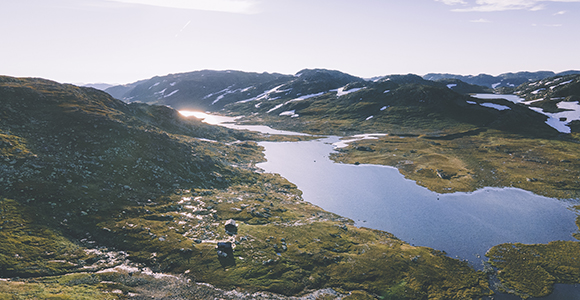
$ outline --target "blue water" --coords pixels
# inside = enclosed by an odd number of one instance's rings
[[[486,188],[470,193],[438,194],[419,186],[413,181],[405,179],[395,168],[375,165],[350,165],[333,163],[327,156],[334,150],[331,144],[337,137],[323,140],[290,143],[260,142],[264,146],[267,162],[257,165],[268,172],[280,174],[299,187],[305,200],[326,210],[354,220],[356,225],[386,231],[413,245],[425,246],[444,251],[450,256],[468,260],[473,266],[480,269],[488,249],[495,245],[510,242],[533,243],[545,243],[556,240],[573,240],[572,234],[578,230],[575,224],[576,213],[571,208],[572,203],[536,195],[530,192],[513,188]]]
[[[326,210],[354,220],[356,225],[387,231],[410,244],[429,247],[447,252],[449,256],[467,260],[477,269],[482,269],[486,251],[497,244],[512,242],[530,243],[546,243],[556,240],[574,240],[571,234],[578,230],[575,224],[576,214],[571,207],[578,204],[578,200],[560,200],[539,196],[527,191],[511,188],[486,188],[470,193],[437,194],[417,185],[413,181],[405,179],[395,168],[375,165],[350,165],[333,163],[328,157],[334,150],[332,144],[339,138],[333,137],[314,141],[285,143],[263,142],[267,162],[257,165],[266,171],[279,174],[296,184],[303,193],[303,199]],[[555,284],[553,293],[540,300],[580,300],[580,285]],[[490,300],[514,300],[522,298],[509,294],[496,293]],[[243,129],[277,134],[264,126],[245,126]],[[281,134],[292,134],[286,131]]]

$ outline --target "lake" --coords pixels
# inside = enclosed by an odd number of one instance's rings
[[[328,158],[337,145],[342,146],[337,136],[310,141],[296,142],[259,142],[265,149],[266,162],[257,165],[265,171],[282,175],[303,191],[303,199],[326,210],[354,220],[356,225],[386,231],[413,245],[425,246],[444,251],[450,256],[469,261],[476,269],[482,269],[486,251],[497,244],[512,242],[530,243],[546,243],[556,240],[574,240],[571,234],[578,230],[575,224],[576,214],[571,208],[578,201],[554,199],[540,196],[524,190],[512,188],[486,188],[470,193],[438,194],[418,185],[413,181],[405,179],[396,168],[376,165],[351,165],[335,163]],[[580,286],[557,284],[553,293],[542,300],[571,299],[580,299]],[[242,126],[227,124],[228,127],[260,131],[266,126]],[[521,299],[517,296],[497,293],[493,299],[500,300]],[[234,118],[226,117],[223,121],[232,122]],[[266,133],[274,133],[271,128]]]
[[[259,142],[265,148],[266,162],[257,165],[266,171],[280,174],[299,187],[305,200],[331,212],[353,219],[357,225],[386,231],[411,244],[445,251],[449,256],[467,260],[481,270],[484,256],[488,249],[497,244],[510,242],[533,243],[545,243],[555,240],[573,240],[572,234],[578,230],[575,224],[576,213],[570,209],[573,203],[540,196],[524,190],[512,188],[486,188],[470,193],[438,194],[418,185],[413,181],[405,179],[396,168],[376,165],[351,165],[334,163],[328,157],[335,147],[331,144],[338,141],[337,136],[314,141],[296,142]]]

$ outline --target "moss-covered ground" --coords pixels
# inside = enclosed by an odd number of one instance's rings
[[[516,243],[514,244],[503,244],[495,246],[486,254],[489,257],[491,264],[499,270],[497,275],[501,282],[500,290],[518,295],[524,298],[546,296],[552,292],[555,283],[574,284],[580,283],[580,242],[572,241],[555,241],[547,244],[537,244],[529,245]]]
[[[533,113],[524,106],[498,100],[484,100],[492,103],[509,107],[509,110],[499,111],[476,106],[483,100],[463,98],[424,87],[390,88],[390,93],[382,93],[385,88],[369,88],[338,98],[328,94],[302,101],[284,109],[294,109],[299,116],[292,118],[268,114],[256,114],[246,118],[247,122],[264,123],[276,128],[311,133],[343,136],[348,140],[353,134],[370,133],[385,134],[376,138],[353,141],[330,156],[334,161],[352,164],[378,164],[396,167],[406,178],[413,180],[418,184],[438,193],[467,192],[486,187],[512,187],[524,189],[544,196],[563,199],[580,198],[580,135],[573,121],[570,125],[572,134],[561,134],[546,126],[544,117]],[[580,283],[578,261],[579,243],[572,241],[557,241],[552,243],[534,245],[506,244],[493,247],[488,254],[492,265],[497,268],[502,290],[524,297],[540,297],[551,293],[554,283]]]
[[[452,259],[433,249],[411,246],[384,232],[354,227],[352,221],[324,211],[304,201],[295,186],[279,176],[260,173],[254,163],[264,160],[262,150],[254,141],[276,138],[221,128],[182,118],[172,109],[138,104],[126,105],[99,91],[41,80],[0,77],[0,98],[3,108],[0,112],[0,190],[2,194],[0,201],[0,277],[12,279],[0,281],[0,296],[4,298],[75,299],[116,299],[133,295],[162,297],[166,293],[184,293],[184,298],[204,298],[187,292],[188,282],[203,282],[242,293],[266,291],[291,295],[297,295],[328,287],[339,289],[352,300],[379,297],[394,299],[470,299],[490,294],[486,275],[471,269],[467,263]],[[181,276],[150,279],[140,272],[110,272],[109,268],[125,264]],[[218,256],[215,248],[218,241],[231,241],[235,247],[227,257]],[[224,225],[228,219],[235,219],[239,228],[233,236],[225,232]]]
[[[567,139],[546,139],[534,138],[492,130],[476,130],[463,133],[432,137],[426,135],[412,136],[389,135],[375,139],[356,141],[332,155],[332,159],[345,163],[366,163],[387,165],[397,167],[404,176],[415,181],[419,184],[439,193],[462,191],[472,191],[485,187],[514,187],[528,190],[540,195],[559,198],[576,198],[580,196],[580,145],[574,136]]]
[[[466,263],[451,259],[440,252],[428,248],[411,246],[384,232],[351,226],[352,221],[324,211],[302,200],[294,186],[276,175],[262,174],[253,185],[232,186],[226,190],[218,191],[203,190],[195,191],[183,191],[148,206],[146,212],[140,208],[126,209],[126,214],[114,221],[100,223],[105,238],[112,239],[118,248],[126,249],[134,261],[157,266],[161,271],[181,274],[193,280],[210,283],[224,289],[241,288],[250,292],[262,290],[288,295],[298,294],[304,291],[332,287],[347,291],[360,290],[383,297],[417,299],[429,298],[438,299],[471,299],[489,293],[487,279],[483,273],[473,271]],[[231,241],[235,247],[231,257],[219,258],[215,251],[217,241]],[[238,232],[233,235],[226,233],[224,225],[229,218],[238,221]]]

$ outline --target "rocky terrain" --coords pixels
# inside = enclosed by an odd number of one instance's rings
[[[123,102],[95,89],[64,85],[41,79],[0,77],[0,187],[1,193],[0,258],[0,297],[30,298],[67,297],[104,299],[166,297],[173,298],[220,297],[224,299],[249,299],[258,293],[264,299],[295,299],[313,297],[337,299],[475,299],[490,294],[488,275],[498,274],[500,289],[523,297],[548,295],[555,283],[580,283],[580,267],[575,259],[578,242],[555,242],[544,245],[502,244],[489,250],[490,265],[482,272],[475,271],[466,263],[452,259],[436,250],[408,245],[389,233],[352,226],[353,222],[304,202],[298,189],[282,177],[259,172],[254,165],[265,158],[256,140],[304,140],[310,137],[279,137],[213,126],[180,116],[173,108],[142,103],[166,104],[179,109],[200,109],[241,116],[244,124],[267,124],[276,128],[318,134],[349,136],[362,133],[381,133],[369,139],[355,138],[331,156],[338,162],[383,164],[397,167],[403,175],[436,192],[472,191],[485,186],[516,187],[551,197],[578,198],[580,171],[578,120],[558,118],[571,130],[567,134],[549,124],[556,114],[571,110],[578,100],[578,75],[562,75],[497,90],[518,95],[522,100],[470,98],[469,93],[487,92],[491,89],[452,79],[427,80],[415,75],[391,75],[369,81],[333,70],[302,70],[295,75],[245,73],[234,71],[202,71],[164,76],[106,89]]]
[[[335,90],[341,89],[341,94],[352,88],[360,88],[370,85],[375,81],[394,77],[388,76],[370,81],[337,71],[321,69],[305,69],[293,75],[289,75],[262,73],[250,73],[238,71],[214,71],[208,70],[162,76],[125,85],[107,88],[106,91],[116,98],[128,102],[138,102],[167,105],[177,109],[194,109],[206,111],[219,111],[229,104],[236,103],[249,103],[253,105],[264,102],[262,109],[267,111],[283,102],[277,100],[290,100],[299,101]],[[414,83],[426,83],[443,87],[447,86],[461,93],[469,93],[489,91],[489,89],[452,79],[440,81],[436,83],[420,79],[417,75]],[[237,111],[227,107],[225,111]]]
[[[295,296],[343,299],[403,298],[408,299],[472,299],[491,294],[487,275],[434,249],[412,246],[385,232],[352,226],[354,222],[323,210],[302,200],[300,190],[280,176],[258,172],[254,164],[263,160],[262,149],[254,142],[277,137],[225,129],[182,117],[172,108],[136,103],[126,104],[96,89],[64,85],[46,79],[0,77],[0,191],[0,298],[19,299],[41,298],[60,299],[190,298],[250,299],[255,295],[269,299],[291,299]]]
[[[488,74],[470,75],[445,74],[439,73],[430,73],[423,76],[424,79],[431,80],[453,79],[457,79],[467,83],[495,89],[498,88],[514,88],[522,84],[533,82],[556,76],[563,76],[575,74],[579,74],[580,71],[572,70],[568,71],[557,73],[550,71],[526,72],[504,73],[497,76],[493,76]]]
[[[349,77],[323,70],[305,70],[284,82],[262,87],[253,93],[233,98],[221,108],[210,107],[206,109],[234,115],[245,115],[240,121],[252,124],[267,124],[276,128],[318,134],[330,134],[342,136],[352,141],[331,156],[335,161],[356,164],[362,163],[381,164],[397,167],[403,175],[436,192],[472,191],[484,187],[517,187],[542,195],[559,198],[578,198],[580,189],[579,108],[578,75],[573,71],[557,74],[551,72],[521,73],[507,73],[496,77],[484,75],[464,77],[431,74],[422,78],[414,75],[391,75],[367,81],[355,77],[346,82],[338,80]],[[540,245],[502,244],[491,249],[488,254],[491,265],[499,270],[500,289],[524,297],[540,297],[550,293],[555,283],[580,283],[579,267],[575,257],[579,242],[566,241]],[[520,99],[478,99],[466,95],[470,93],[490,92],[492,88],[498,93],[519,95]],[[208,98],[220,101],[237,93],[207,94]],[[362,133],[370,134],[381,133],[371,138],[353,138],[348,136]]]

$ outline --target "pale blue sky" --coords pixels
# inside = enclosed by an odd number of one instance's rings
[[[232,0],[0,0],[0,24],[2,31],[0,54],[0,74],[12,76],[41,77],[61,82],[84,83],[127,83],[155,76],[206,69],[221,70],[235,70],[292,74],[304,68],[325,68],[338,70],[362,77],[407,73],[423,74],[433,72],[468,74],[488,73],[494,75],[506,72],[548,70],[556,72],[573,69],[580,70],[580,0],[541,1],[531,0]]]

